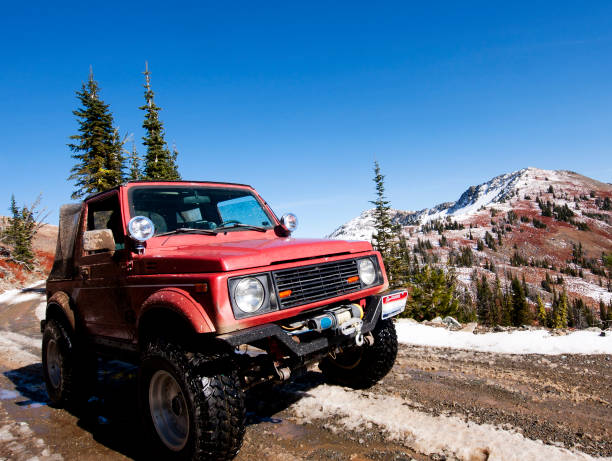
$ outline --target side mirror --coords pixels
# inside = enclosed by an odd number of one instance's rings
[[[111,229],[99,229],[97,230],[85,231],[83,235],[83,248],[85,252],[104,251],[115,251],[115,241]]]

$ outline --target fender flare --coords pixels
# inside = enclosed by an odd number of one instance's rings
[[[73,331],[76,331],[76,321],[74,312],[71,306],[70,298],[65,292],[59,291],[55,293],[48,299],[46,308],[45,317],[48,318],[49,316],[50,307],[54,305],[59,307],[69,324]]]
[[[203,307],[186,291],[175,287],[168,287],[157,291],[150,295],[143,303],[138,317],[137,328],[140,328],[141,321],[146,314],[152,310],[162,308],[168,309],[180,316],[190,324],[196,333],[206,333],[215,332],[216,329]]]

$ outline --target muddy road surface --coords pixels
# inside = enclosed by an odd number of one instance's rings
[[[357,391],[327,385],[316,370],[283,385],[258,387],[247,392],[248,428],[238,460],[403,460],[448,459],[481,460],[492,459],[541,460],[612,458],[612,358],[608,355],[512,355],[401,345],[396,367],[383,381],[367,391]],[[85,409],[76,414],[49,406],[41,374],[39,318],[42,314],[42,295],[35,289],[10,297],[0,295],[0,460],[92,460],[157,459],[141,433],[136,398],[135,368],[122,362],[101,360],[97,386]]]

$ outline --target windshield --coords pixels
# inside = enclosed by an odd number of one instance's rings
[[[248,189],[196,186],[136,186],[129,189],[128,196],[131,217],[140,216],[145,216],[151,219],[155,227],[155,235],[176,231],[180,229],[197,229],[214,230],[220,228],[227,230],[249,230],[249,226],[267,229],[274,227],[274,219],[269,215],[255,196]]]

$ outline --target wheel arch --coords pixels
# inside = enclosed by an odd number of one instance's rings
[[[45,315],[45,320],[54,319],[64,323],[65,325],[70,327],[73,332],[76,331],[76,320],[73,308],[72,310],[70,297],[64,292],[59,291],[55,293],[48,299]]]
[[[216,331],[214,325],[201,305],[186,291],[178,288],[165,288],[150,295],[143,304],[137,322],[137,329],[139,342],[158,334],[167,333],[162,336],[167,336],[169,332],[173,336],[209,333]]]

